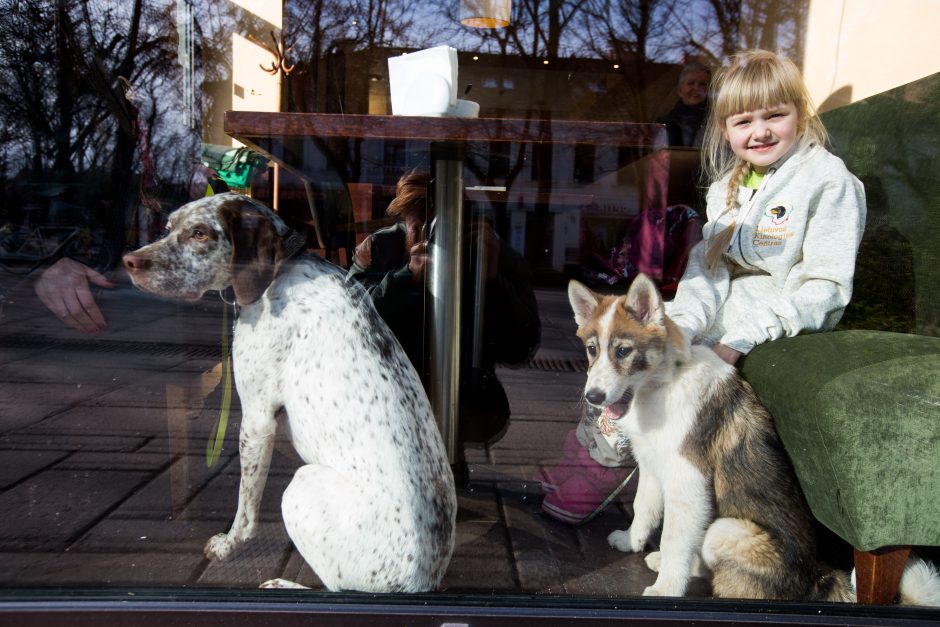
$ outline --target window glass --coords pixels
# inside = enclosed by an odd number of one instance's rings
[[[886,3],[770,0],[360,2],[356,0],[5,0],[0,6],[0,351],[0,549],[0,585],[15,598],[78,598],[78,591],[199,593],[202,601],[238,598],[319,601],[350,590],[349,604],[414,598],[461,605],[484,596],[511,610],[562,601],[574,616],[591,608],[694,612],[759,610],[716,599],[716,590],[747,591],[744,573],[715,584],[700,561],[712,517],[757,517],[751,497],[774,471],[793,483],[774,512],[802,511],[809,549],[844,576],[874,549],[912,545],[918,558],[937,564],[936,504],[937,416],[936,396],[937,272],[938,43],[923,33],[940,15],[935,2]],[[780,152],[753,197],[763,220],[747,227],[747,205],[721,184],[708,194],[706,119],[717,96],[712,78],[740,52],[760,48],[791,59],[828,132],[828,149],[846,165],[814,170],[812,193],[801,175],[770,200],[759,196],[806,145],[806,119],[794,123],[794,150]],[[721,475],[731,446],[746,441],[743,432],[704,433],[714,413],[737,411],[679,365],[657,366],[663,354],[692,362],[686,336],[736,352],[734,364],[768,409],[773,460],[739,476]],[[696,245],[720,230],[733,223],[720,271],[699,269],[695,310],[681,308],[677,294]],[[819,602],[824,611],[937,619],[936,610],[864,609],[813,597],[808,584],[793,600]],[[882,498],[874,478],[898,474],[905,494],[873,510],[862,505]],[[662,428],[673,462],[643,450]],[[824,407],[818,435],[800,422],[807,406]],[[857,496],[828,489],[851,475],[867,487]],[[652,288],[606,310],[644,274]],[[734,378],[706,359],[702,376],[723,385]],[[726,299],[745,303],[706,333]],[[636,600],[654,593],[687,597],[640,606]],[[891,434],[870,404],[902,422]],[[789,102],[760,102],[768,120]],[[723,495],[738,481],[744,488],[732,506]],[[753,257],[732,249],[751,235]],[[800,227],[835,205],[840,214]],[[891,355],[890,369],[871,355]]]

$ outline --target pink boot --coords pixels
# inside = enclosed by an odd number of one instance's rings
[[[581,453],[587,450],[576,437],[576,429],[572,429],[567,433],[563,446],[561,459],[553,466],[549,468],[543,468],[537,473],[536,478],[541,484],[542,491],[548,494],[553,492],[572,475],[581,464]]]
[[[628,484],[634,473],[627,468],[618,467],[612,468],[604,467],[591,458],[585,448],[585,453],[580,456],[579,465],[572,473],[570,477],[559,485],[557,489],[546,496],[543,501],[542,508],[547,514],[561,521],[573,524],[581,524],[587,522],[603,511]]]

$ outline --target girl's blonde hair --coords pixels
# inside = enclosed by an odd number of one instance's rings
[[[734,154],[724,136],[725,124],[728,117],[747,111],[769,108],[780,104],[791,103],[795,107],[797,116],[797,137],[826,146],[828,139],[826,131],[815,109],[798,67],[788,58],[767,50],[749,50],[733,55],[729,63],[716,73],[712,86],[715,92],[706,126],[702,152],[703,172],[709,181],[717,181],[731,173],[727,191],[725,211],[733,210],[739,186],[748,172],[748,163]],[[706,253],[706,264],[712,271],[716,268],[732,238],[735,226],[734,222],[713,236]]]

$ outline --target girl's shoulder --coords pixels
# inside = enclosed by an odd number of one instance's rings
[[[813,144],[803,163],[803,170],[811,173],[812,177],[821,181],[828,181],[830,185],[838,187],[861,187],[861,183],[857,178],[848,168],[842,158],[831,152],[824,146]]]
[[[830,171],[841,172],[847,174],[849,173],[844,161],[839,157],[828,150],[825,146],[813,142],[801,146],[796,153],[792,156],[790,160],[794,166],[801,167],[811,166],[812,167],[820,167]]]

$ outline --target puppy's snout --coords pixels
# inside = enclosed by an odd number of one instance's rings
[[[585,392],[585,397],[588,402],[593,405],[600,405],[605,401],[606,397],[606,393],[601,390],[596,388],[592,388]]]
[[[131,273],[148,270],[152,263],[151,258],[147,255],[136,252],[132,252],[124,255],[123,262],[127,270]]]

